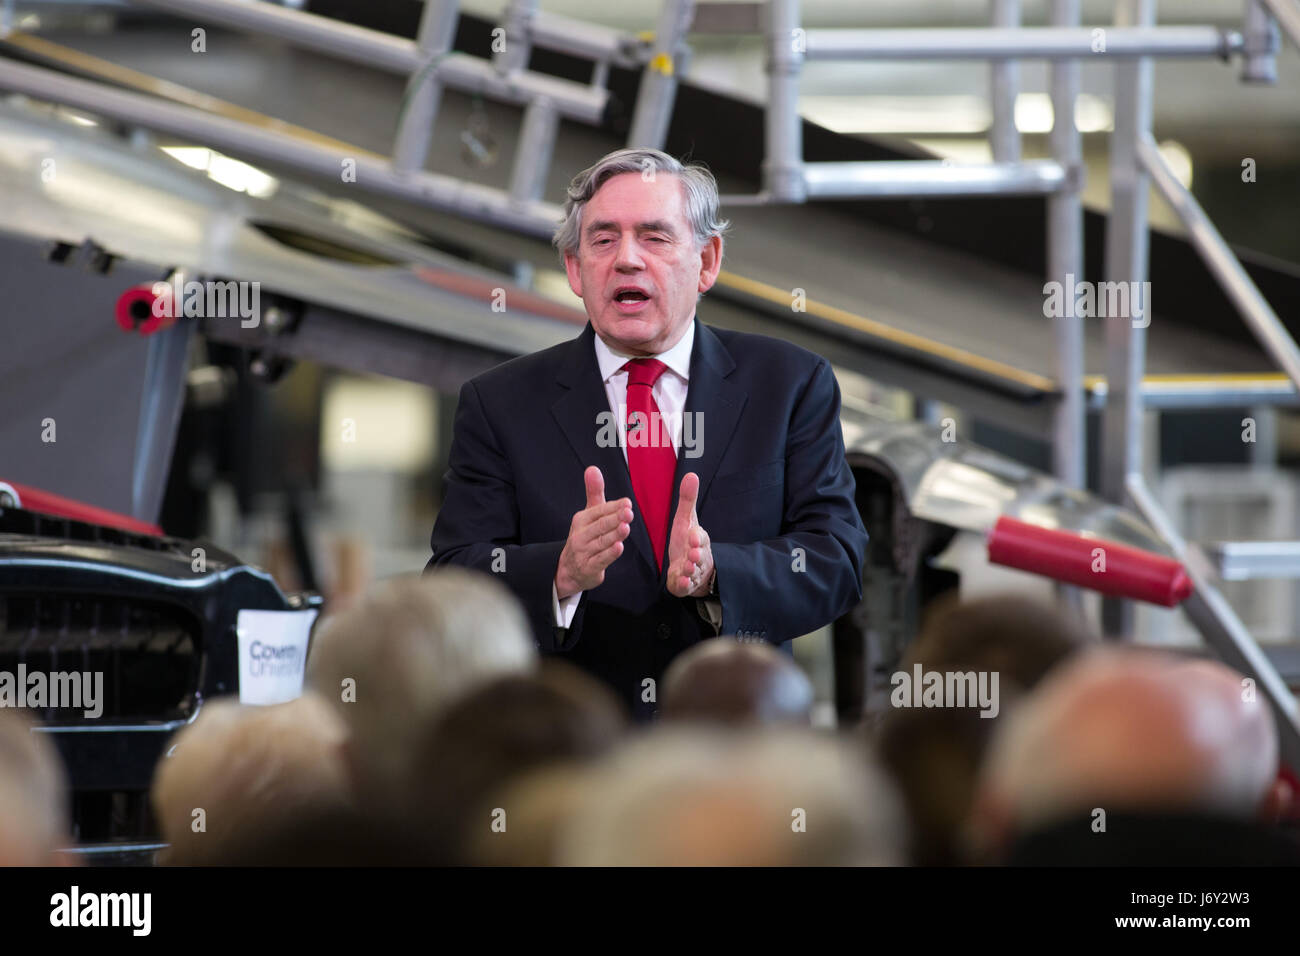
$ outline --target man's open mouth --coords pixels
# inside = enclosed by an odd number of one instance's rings
[[[630,303],[644,301],[648,300],[649,296],[638,290],[623,290],[616,293],[614,297],[617,302]]]

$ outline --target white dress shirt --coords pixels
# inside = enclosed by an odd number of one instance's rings
[[[626,406],[628,372],[622,367],[631,359],[654,357],[668,366],[652,386],[652,396],[660,412],[664,426],[670,431],[676,453],[680,454],[683,416],[689,382],[689,373],[694,337],[694,318],[678,342],[666,351],[652,356],[639,356],[617,352],[608,346],[599,335],[594,336],[595,352],[610,408],[615,417],[622,436],[622,409]],[[553,606],[557,625],[568,629],[584,592],[578,592],[560,601],[553,581]],[[622,442],[623,455],[627,461],[627,446]],[[598,426],[597,419],[593,418],[593,430]],[[634,512],[638,510],[634,499]]]

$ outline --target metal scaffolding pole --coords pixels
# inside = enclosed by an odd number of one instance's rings
[[[1291,0],[1263,0],[1269,11],[1276,20],[1278,24],[1296,46],[1300,49],[1300,9]]]
[[[1134,474],[1129,477],[1127,492],[1134,507],[1168,544],[1193,583],[1193,593],[1184,603],[1184,610],[1202,635],[1208,646],[1229,666],[1254,679],[1267,698],[1276,716],[1281,760],[1292,768],[1300,767],[1300,709],[1295,698],[1270,660],[1251,636],[1238,616],[1213,583],[1208,558],[1183,540],[1164,511],[1158,504],[1141,476]]]
[[[1073,114],[1080,87],[1081,64],[1070,61],[1051,63],[1049,81],[1055,121],[1049,139],[1052,158],[1066,172],[1063,186],[1048,197],[1047,280],[1069,285],[1068,276],[1084,279],[1082,190],[1084,176],[1080,134]],[[1084,383],[1084,319],[1071,308],[1053,319],[1056,342],[1056,376],[1061,392],[1054,423],[1053,460],[1055,475],[1069,487],[1083,488],[1086,482],[1086,417]],[[1054,25],[1066,27],[1077,26],[1080,18],[1080,0],[1053,0],[1051,14]]]
[[[1300,350],[1279,318],[1199,204],[1177,178],[1160,152],[1153,138],[1147,133],[1138,142],[1138,155],[1162,196],[1188,228],[1190,240],[1249,328],[1268,354],[1296,385],[1300,388]]]
[[[1300,405],[1300,394],[1293,383],[1284,374],[1234,375],[1221,376],[1212,374],[1203,376],[1148,377],[1143,384],[1143,406],[1148,409],[1191,409],[1236,408],[1253,405],[1292,406]],[[1088,407],[1095,410],[1104,409],[1108,389],[1104,381],[1091,383]]]
[[[627,144],[631,147],[662,148],[668,132],[685,48],[684,41],[694,14],[694,0],[662,0],[663,4],[656,30],[652,55],[642,75]]]
[[[992,109],[991,151],[995,162],[1017,162],[1021,157],[1021,144],[1015,117],[1016,102],[1019,89],[1019,64],[1013,60],[1003,60],[992,63],[990,96]],[[1020,0],[993,0],[993,23],[996,28],[1013,28],[1020,26],[1021,14]]]
[[[798,111],[799,76],[804,56],[804,33],[799,26],[799,0],[770,0],[764,9],[769,87],[768,103],[765,115],[765,158],[762,165],[764,194],[775,202],[802,202],[806,197],[804,179],[801,118]]]
[[[558,15],[537,9],[530,26],[530,37],[533,45],[600,62],[614,62],[621,66],[633,67],[641,61],[635,54],[642,48],[635,38],[614,29]]]
[[[390,34],[348,24],[322,16],[265,3],[248,3],[231,0],[130,0],[134,5],[152,7],[170,15],[223,25],[232,29],[275,36],[302,48],[311,49],[345,60],[407,75],[419,66],[418,48],[410,40]]]
[[[417,43],[423,63],[420,69],[409,78],[393,149],[392,164],[397,173],[406,173],[423,169],[442,92],[442,85],[434,70],[439,59],[449,52],[458,18],[458,0],[426,0],[419,28]]]
[[[807,199],[847,198],[892,198],[942,196],[977,196],[1050,194],[1064,187],[1066,172],[1054,159],[985,164],[955,164],[945,160],[917,160],[908,161],[813,162],[801,164]]]
[[[538,0],[510,0],[503,17],[503,46],[497,51],[495,36],[493,48],[493,62],[498,75],[504,77],[527,68],[531,52]]]
[[[552,162],[559,118],[552,105],[546,99],[537,99],[526,109],[521,133],[517,142],[510,186],[510,195],[515,201],[524,202],[537,201],[543,198],[547,179]]]
[[[1111,139],[1111,212],[1107,228],[1105,270],[1108,281],[1125,283],[1132,314],[1133,298],[1148,287],[1148,180],[1139,157],[1138,146],[1152,124],[1153,62],[1149,56],[1117,64],[1114,70],[1115,108],[1114,130]],[[1102,431],[1101,490],[1105,498],[1121,506],[1127,502],[1129,475],[1142,475],[1142,381],[1145,364],[1145,326],[1138,327],[1131,315],[1106,318],[1107,378],[1109,387]],[[1114,599],[1103,601],[1103,631],[1112,638],[1131,638],[1136,619],[1131,604]],[[1121,28],[1128,26],[1150,27],[1155,18],[1155,0],[1116,0],[1116,24]],[[1141,295],[1143,315],[1149,320],[1151,301]]]
[[[1245,21],[1243,31],[1245,43],[1245,52],[1243,56],[1241,77],[1244,82],[1273,84],[1277,82],[1276,53],[1280,45],[1277,25],[1261,0],[1248,0],[1245,10]]]
[[[518,202],[499,189],[424,171],[398,175],[385,160],[366,154],[355,155],[189,107],[176,105],[141,94],[123,91],[0,58],[0,88],[74,107],[195,142],[251,160],[283,164],[337,181],[350,162],[355,170],[355,184],[362,189],[381,193],[547,239],[563,213],[559,206],[540,202]]]
[[[535,72],[517,72],[507,79],[499,76],[493,63],[467,54],[450,52],[429,69],[429,58],[415,42],[379,31],[356,27],[323,17],[264,3],[247,3],[234,0],[130,0],[134,3],[158,8],[174,15],[185,16],[242,30],[276,36],[304,49],[313,50],[350,62],[408,77],[426,68],[443,86],[525,106],[539,95],[549,98],[563,117],[594,125],[601,122],[609,96],[605,90]],[[580,51],[592,44],[580,37],[566,52]]]
[[[1105,28],[1103,49],[1099,49],[1096,30],[1086,27],[956,28],[902,29],[810,29],[806,35],[806,56],[808,60],[869,59],[873,60],[1028,59],[1167,57],[1225,57],[1244,49],[1242,33],[1210,26],[1179,26],[1157,27],[1148,24]]]

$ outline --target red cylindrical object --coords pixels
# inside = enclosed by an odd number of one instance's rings
[[[21,509],[79,521],[116,528],[134,533],[161,536],[163,530],[157,525],[18,483],[8,481],[3,482],[17,492]]]
[[[130,332],[137,331],[142,335],[148,335],[174,324],[176,320],[170,294],[163,296],[156,295],[151,284],[141,284],[128,289],[119,296],[115,311],[117,324],[124,331]],[[142,319],[134,314],[133,307],[138,303],[143,303],[148,309],[148,316]],[[162,310],[163,314],[159,315],[154,304],[160,299],[167,299],[167,304]]]
[[[987,545],[990,562],[1015,568],[1112,595],[1140,600],[1168,607],[1176,606],[1191,594],[1193,585],[1179,561],[1134,547],[1107,540],[1082,536],[1075,532],[1047,528],[1002,516],[989,534]]]

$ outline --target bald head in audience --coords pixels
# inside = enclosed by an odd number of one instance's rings
[[[32,732],[32,725],[26,717],[12,711],[0,710],[0,866],[49,866],[66,862],[55,850],[71,844],[67,796],[67,783],[60,758],[45,735]]]
[[[351,731],[346,753],[356,793],[365,803],[378,806],[410,790],[417,740],[450,702],[497,676],[534,671],[537,655],[530,627],[517,600],[504,585],[487,575],[459,568],[442,568],[423,576],[405,576],[380,582],[344,613],[322,622],[314,638],[307,665],[307,683],[335,706]]]
[[[1054,674],[1018,710],[996,736],[981,783],[975,822],[977,838],[984,847],[1003,847],[1017,834],[1099,808],[1112,812],[1206,813],[1244,820],[1276,812],[1281,794],[1277,784],[1278,750],[1276,729],[1266,699],[1244,684],[1241,675],[1218,663],[1186,659],[1150,651],[1106,650],[1089,653]]]
[[[727,636],[700,642],[678,656],[664,675],[660,711],[665,719],[710,721],[733,725],[779,723],[810,724],[814,688],[791,657],[765,643],[742,642]]]
[[[593,781],[561,830],[559,857],[561,864],[605,866],[684,866],[887,865],[902,862],[902,822],[896,798],[883,777],[841,741],[805,730],[726,731],[695,728],[659,729],[634,740],[593,771]]]
[[[349,790],[342,749],[347,733],[341,719],[330,706],[313,694],[306,694],[295,701],[271,706],[242,705],[230,699],[207,702],[194,722],[178,733],[169,754],[157,767],[150,797],[164,840],[171,845],[162,862],[179,865],[222,864],[232,849],[271,835],[301,817],[334,812],[347,806]]]

